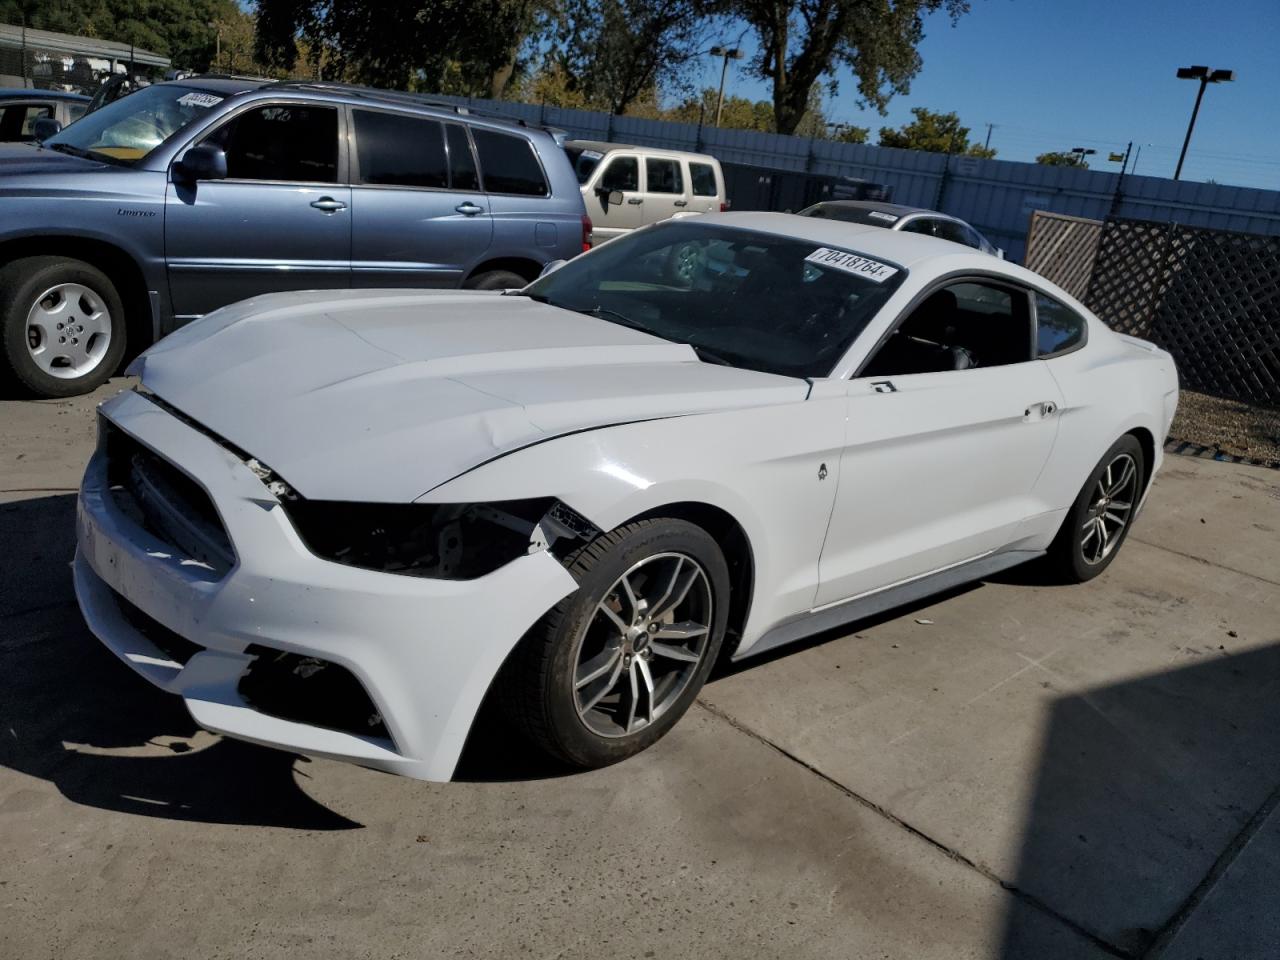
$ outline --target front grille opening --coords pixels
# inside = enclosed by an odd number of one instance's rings
[[[137,631],[174,661],[184,666],[195,654],[202,652],[205,648],[181,636],[147,614],[118,593],[113,594],[122,617]]]
[[[255,709],[265,714],[283,719],[361,736],[390,740],[390,734],[379,712],[359,680],[346,668],[323,659],[275,650],[254,644],[245,651],[256,657],[239,681],[238,692]]]
[[[185,557],[198,561],[216,573],[224,574],[234,565],[235,556],[228,534],[208,494],[185,473],[108,422],[104,420],[108,482],[112,499],[118,508],[137,524]]]

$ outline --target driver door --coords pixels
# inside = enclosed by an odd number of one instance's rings
[[[593,227],[593,243],[599,243],[626,233],[643,225],[643,197],[640,191],[639,158],[633,154],[612,154],[602,170],[597,174],[592,187],[586,191],[584,198]],[[622,204],[608,204],[608,194],[614,191],[622,192]]]
[[[1037,497],[1036,482],[1055,441],[1062,396],[1044,363],[1032,359],[1030,298],[1024,289],[1000,282],[977,280],[950,284],[911,309],[847,388],[848,419],[835,506],[821,557],[818,607],[850,599],[957,565],[1012,545],[1024,520],[1050,508]]]

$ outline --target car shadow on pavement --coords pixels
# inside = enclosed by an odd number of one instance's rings
[[[306,758],[211,735],[197,728],[179,698],[155,689],[123,665],[89,633],[75,604],[69,565],[74,552],[75,496],[67,494],[0,504],[0,540],[7,552],[0,577],[0,765],[47,780],[72,802],[139,815],[208,823],[277,826],[308,830],[352,829],[362,826],[314,801],[295,781]]]
[[[1208,637],[1202,647],[1177,650],[1192,664],[1060,697],[1048,709],[1034,785],[1025,819],[1016,875],[1005,879],[1016,892],[1036,900],[1119,955],[1138,956],[1164,945],[1206,889],[1203,885],[1226,865],[1218,860],[1227,851],[1227,861],[1280,795],[1280,626],[1275,637],[1264,638],[1269,645],[1231,654]],[[1204,957],[1273,957],[1278,955],[1275,922],[1258,924],[1216,917],[1212,950]],[[1027,910],[1009,911],[1000,957],[1015,960],[1040,955],[1036,927],[1027,924]],[[1264,903],[1236,904],[1240,919],[1267,911]],[[1274,892],[1280,877],[1269,877],[1257,885]],[[1115,642],[1124,643],[1124,629],[1117,627]]]

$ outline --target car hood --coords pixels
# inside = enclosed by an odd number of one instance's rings
[[[40,147],[30,143],[2,143],[0,147],[0,176],[61,173],[83,173],[90,170],[103,168],[111,166],[101,161],[91,160]]]
[[[179,330],[148,350],[132,368],[158,398],[266,465],[306,498],[404,503],[492,458],[554,436],[628,422],[803,400],[809,385],[802,380],[700,362],[691,348],[608,322],[519,297],[483,292],[357,291],[270,295],[233,305]]]

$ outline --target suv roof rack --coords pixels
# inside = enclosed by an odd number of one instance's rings
[[[512,123],[522,127],[554,133],[551,128],[529,123],[523,119],[487,112],[478,112],[467,106],[436,98],[431,95],[381,89],[362,85],[331,81],[284,80],[273,83],[278,87],[292,87],[300,89],[335,92],[375,102],[433,107],[452,111],[460,115],[469,115]]]

